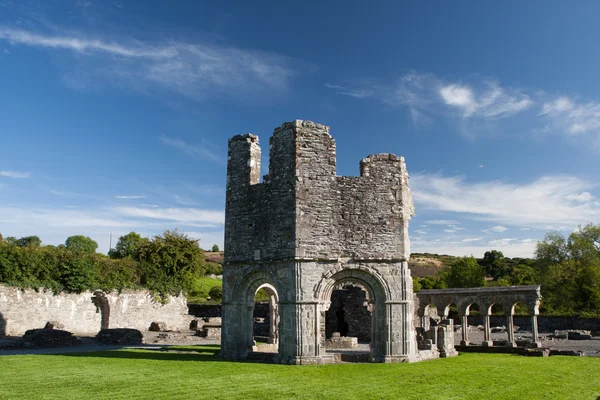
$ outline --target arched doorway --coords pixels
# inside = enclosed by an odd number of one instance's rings
[[[279,338],[279,308],[278,310],[279,299],[277,291],[272,285],[266,283],[259,286],[256,290],[254,298],[254,308],[252,313],[253,317],[253,351],[266,352],[278,352]],[[259,309],[266,304],[267,310]]]
[[[336,332],[343,337],[355,337],[359,343],[364,344],[370,343],[372,334],[371,330],[372,306],[367,289],[356,283],[342,283],[334,288],[332,294],[330,307],[325,314],[325,325],[326,339],[331,339],[332,335]]]
[[[322,307],[321,320],[325,322],[320,325],[321,346],[329,353],[340,353],[334,349],[330,352],[325,345],[325,341],[330,339],[334,329],[328,326],[328,321],[332,324],[336,324],[341,337],[342,330],[348,333],[363,321],[362,331],[364,332],[364,325],[370,324],[370,341],[369,346],[359,346],[355,353],[365,353],[366,357],[361,357],[357,354],[356,360],[379,362],[384,361],[387,353],[385,343],[389,340],[390,328],[386,322],[387,311],[386,306],[386,301],[389,297],[382,282],[375,276],[366,271],[359,269],[345,269],[330,276],[317,290],[317,298],[321,301]],[[341,290],[353,291],[357,296],[356,306],[361,298],[365,300],[358,306],[354,316],[345,309],[335,305],[334,292]],[[355,322],[348,319],[358,317]],[[347,360],[351,361],[352,357]]]

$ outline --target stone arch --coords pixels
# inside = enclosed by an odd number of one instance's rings
[[[381,299],[384,301],[390,300],[391,297],[389,288],[385,280],[374,270],[367,268],[348,268],[332,273],[331,271],[325,274],[315,290],[315,297],[322,302],[328,302],[331,297],[331,293],[336,285],[347,282],[355,282],[365,287],[368,291],[371,299]]]
[[[510,304],[509,309],[510,315],[515,315],[518,309],[520,315],[531,315],[532,310],[530,310],[530,305],[523,301],[520,300]]]
[[[254,323],[254,316],[255,298],[256,294],[260,289],[264,289],[269,296],[269,306],[270,310],[269,315],[270,319],[269,344],[276,346],[279,344],[279,311],[280,293],[277,288],[280,287],[280,283],[275,279],[273,274],[270,274],[264,271],[254,271],[244,276],[236,286],[234,292],[236,299],[241,305],[241,311],[240,320],[243,322],[241,326],[246,350],[249,351],[255,349],[255,344],[253,331]]]
[[[360,286],[366,291],[371,311],[371,359],[374,361],[379,361],[384,359],[386,354],[385,344],[388,340],[388,336],[391,334],[387,319],[389,315],[386,304],[390,299],[389,288],[381,277],[376,274],[374,270],[363,268],[350,268],[343,269],[332,274],[324,274],[324,276],[317,286],[315,293],[316,299],[322,304],[323,310],[327,310],[330,305],[330,300],[335,287],[345,283],[351,283]],[[320,324],[318,328],[324,331],[324,324]],[[320,332],[319,335],[323,340],[324,332]]]
[[[103,291],[94,291],[92,299],[91,297],[92,302],[96,307],[96,313],[101,313],[101,323],[100,330],[109,329],[110,323],[110,305],[108,299]]]
[[[269,335],[268,344],[277,346],[279,341],[279,331],[278,327],[280,318],[279,317],[279,296],[275,287],[270,284],[266,283],[261,285],[256,289],[255,294],[258,293],[259,290],[264,289],[267,293],[269,297]]]

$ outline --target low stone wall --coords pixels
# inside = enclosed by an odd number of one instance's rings
[[[163,322],[169,330],[188,329],[190,318],[185,297],[170,297],[168,303],[163,305],[154,301],[152,296],[146,291],[125,291],[118,293],[84,292],[80,294],[54,294],[50,291],[42,290],[21,289],[0,284],[0,336],[22,336],[26,330],[44,327],[47,322],[57,323],[57,328],[66,330],[78,335],[95,335],[103,328],[131,328],[146,332],[152,322]]]

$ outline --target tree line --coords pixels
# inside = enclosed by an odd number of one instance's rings
[[[166,230],[162,235],[146,238],[134,232],[120,237],[115,247],[106,255],[97,253],[98,244],[90,238],[81,235],[71,236],[61,246],[43,245],[38,236],[31,236],[20,238],[0,236],[0,282],[14,286],[37,289],[43,287],[56,292],[69,292],[78,293],[88,290],[103,290],[107,291],[142,288],[147,289],[162,299],[171,294],[175,295],[193,290],[194,281],[199,277],[208,274],[221,274],[221,265],[204,261],[204,252],[200,247],[197,240],[175,230]]]
[[[504,257],[502,252],[495,250],[487,251],[482,259],[471,257],[458,258],[435,275],[422,278],[414,278],[415,291],[423,289],[495,286],[527,285],[540,284],[542,289],[541,313],[548,315],[566,315],[586,317],[600,317],[600,225],[590,224],[579,228],[567,236],[559,232],[548,232],[542,241],[537,242],[534,259]]]

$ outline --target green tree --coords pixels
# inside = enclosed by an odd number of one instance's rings
[[[214,244],[211,250],[213,252],[219,252],[220,250],[219,251],[219,246],[216,244]]]
[[[65,242],[65,247],[69,250],[85,253],[95,253],[98,247],[98,243],[88,237],[81,235],[75,235],[67,238]]]
[[[139,259],[139,254],[140,248],[149,242],[148,239],[143,237],[139,234],[135,232],[131,232],[126,235],[120,237],[113,251],[111,251],[110,256],[112,258],[126,258]]]
[[[486,275],[492,277],[496,280],[500,279],[509,275],[511,271],[511,267],[505,258],[502,252],[496,250],[486,251],[483,258],[480,262],[480,264],[485,270]]]
[[[28,237],[23,237],[17,240],[15,244],[20,247],[33,246],[33,247],[40,246],[42,242],[40,238],[37,236],[26,236]]]
[[[13,236],[9,236],[4,239],[5,242],[10,245],[17,245],[18,240],[17,238]]]
[[[536,257],[540,264],[540,279],[542,284],[543,298],[543,309],[549,313],[559,314],[600,315],[600,226],[589,224],[570,234],[568,238],[557,232],[549,232],[543,241],[538,242],[536,250]]]
[[[142,272],[142,284],[149,289],[163,296],[169,294],[177,294],[181,292],[188,292],[192,287],[195,278],[204,275],[204,254],[196,239],[190,239],[187,235],[174,231],[167,230],[161,236],[156,236],[141,247],[139,251],[139,256]]]
[[[485,286],[484,271],[477,261],[474,257],[462,257],[452,263],[444,275],[444,279],[450,288],[464,288]]]

